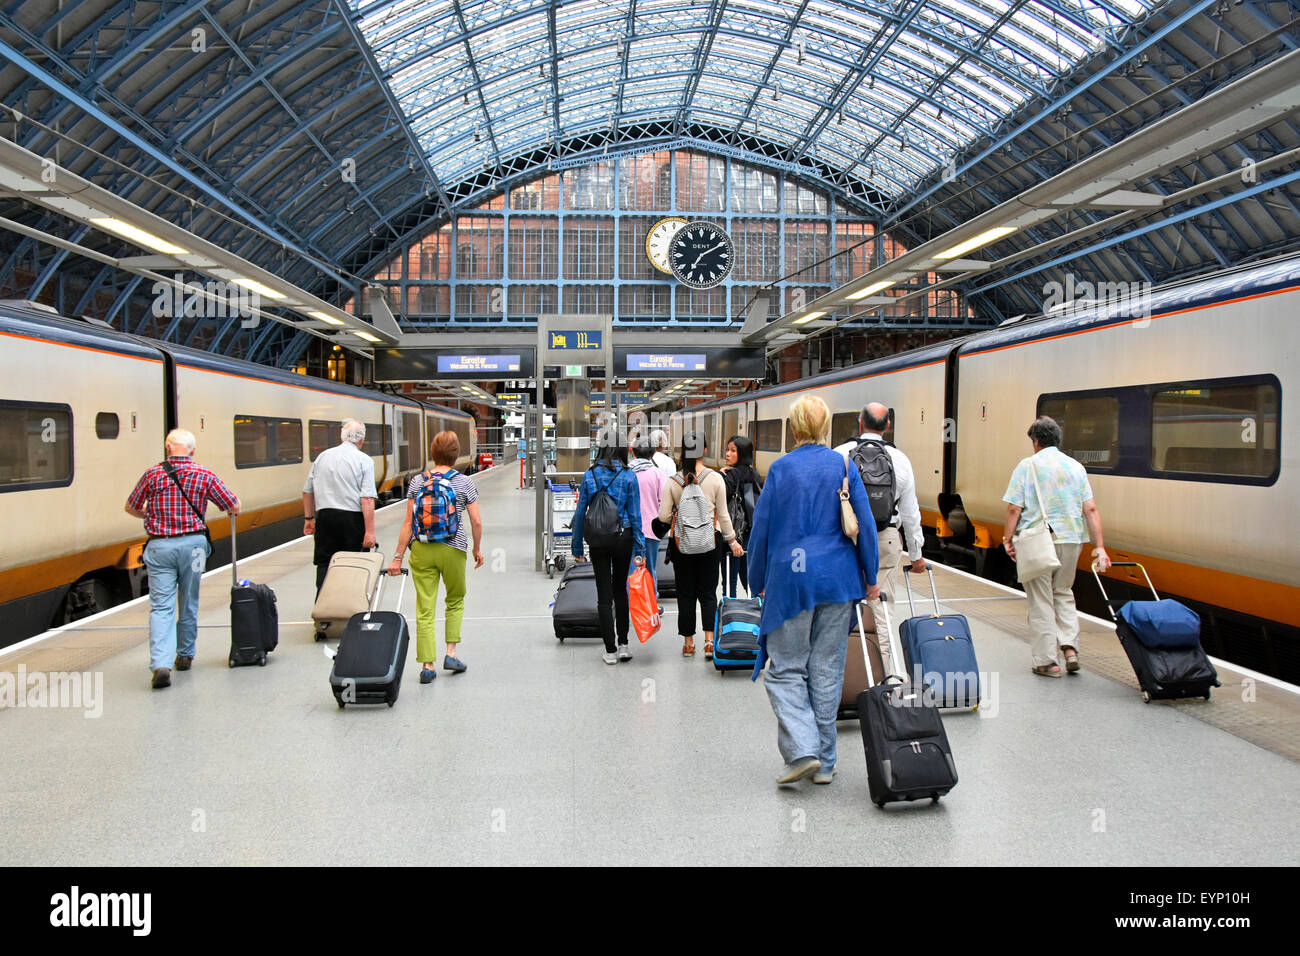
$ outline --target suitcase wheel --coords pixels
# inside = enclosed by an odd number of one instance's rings
[[[336,702],[339,709],[345,709],[346,705],[344,701],[340,698],[336,698]]]
[[[561,636],[557,636],[560,643],[563,644],[565,640],[565,638]]]
[[[233,657],[228,659],[228,667],[233,669],[236,665],[236,662]]]
[[[259,666],[266,666],[268,659],[267,655],[264,653],[261,657],[259,662]]]
[[[885,807],[885,800],[877,800],[875,802],[878,807],[882,809]]]
[[[396,701],[390,700],[387,701],[387,705],[390,709],[394,706],[395,702]]]
[[[1209,700],[1211,699],[1211,693],[1207,688],[1207,690],[1204,695],[1204,699],[1208,701]]]
[[[937,794],[932,794],[931,796],[932,804],[937,804],[941,797]]]
[[[1143,690],[1142,695],[1143,703],[1150,703],[1151,698],[1149,693]]]

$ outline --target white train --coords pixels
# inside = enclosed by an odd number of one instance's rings
[[[1300,347],[1300,258],[1291,256],[1151,291],[1136,319],[1131,304],[1094,306],[1024,321],[825,374],[686,409],[671,416],[673,444],[679,447],[683,427],[704,430],[711,454],[719,457],[729,436],[742,433],[754,440],[759,471],[792,446],[787,410],[799,395],[812,390],[834,411],[833,443],[854,436],[858,412],[866,402],[881,401],[894,411],[892,439],[913,461],[926,532],[946,551],[969,554],[979,573],[1006,580],[1012,567],[999,547],[1006,506],[1001,500],[1014,465],[1031,450],[1024,432],[1037,414],[1052,415],[1064,428],[1063,450],[1087,466],[1112,559],[1142,562],[1162,592],[1189,602],[1203,615],[1208,649],[1244,665],[1300,684],[1300,473],[1297,469]],[[1112,572],[1121,592],[1132,591],[1128,568]],[[1087,605],[1096,589],[1089,576],[1076,591]],[[1091,551],[1085,548],[1079,568],[1086,573]]]
[[[0,646],[139,594],[144,584],[142,524],[122,509],[140,474],[163,457],[162,438],[170,427],[187,427],[197,438],[196,460],[215,471],[242,500],[238,527],[242,552],[246,554],[301,534],[301,487],[318,452],[339,442],[341,420],[354,417],[367,424],[366,451],[373,456],[380,496],[401,496],[409,477],[429,465],[428,450],[434,433],[455,430],[461,441],[460,469],[469,470],[476,459],[477,435],[474,418],[464,412],[110,331],[18,304],[0,304],[0,352],[3,356],[3,381],[0,385],[0,521],[6,545],[0,551]],[[214,565],[229,560],[229,524],[210,508]]]

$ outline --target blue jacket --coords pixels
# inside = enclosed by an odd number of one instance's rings
[[[756,677],[766,659],[765,638],[788,620],[820,604],[852,602],[865,597],[867,585],[875,585],[879,559],[875,524],[858,469],[848,468],[850,500],[859,522],[857,547],[842,533],[838,492],[845,474],[845,458],[824,445],[803,445],[773,462],[756,509],[747,547],[750,589],[755,593],[765,591],[760,628],[760,655],[755,670]]]
[[[633,558],[646,556],[645,538],[642,528],[640,508],[640,488],[634,472],[619,462],[613,472],[598,463],[587,470],[583,477],[580,494],[572,524],[572,552],[575,557],[584,556],[582,533],[588,501],[598,493],[597,477],[601,488],[606,488],[618,507],[622,528],[633,528],[634,538]]]

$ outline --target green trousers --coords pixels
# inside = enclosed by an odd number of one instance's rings
[[[437,660],[435,621],[439,582],[445,585],[446,623],[445,639],[449,655],[452,650],[451,645],[459,643],[465,604],[467,553],[445,543],[429,543],[413,541],[410,546],[409,562],[417,598],[417,658],[420,663],[433,662]]]

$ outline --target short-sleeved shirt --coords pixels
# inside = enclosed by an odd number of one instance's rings
[[[450,481],[456,496],[456,504],[461,513],[455,537],[451,544],[458,549],[469,552],[467,533],[469,522],[467,506],[477,500],[478,495],[477,488],[470,477],[454,470],[450,475]],[[408,484],[407,497],[413,501],[425,482],[425,475],[423,472],[414,476]]]
[[[316,508],[360,512],[362,498],[377,498],[374,474],[374,461],[353,443],[345,441],[320,453],[313,464],[302,490],[304,494],[313,494]]]
[[[1086,543],[1089,538],[1082,512],[1083,503],[1092,499],[1093,495],[1084,467],[1054,446],[1050,446],[1021,461],[1013,472],[1003,501],[1022,508],[1018,529],[1026,529],[1040,522],[1041,514],[1030,469],[1032,465],[1037,474],[1039,488],[1056,541],[1061,544]]]
[[[209,500],[225,511],[230,511],[238,501],[225,484],[211,471],[197,464],[188,456],[169,456],[168,461],[173,467],[184,492],[184,496],[161,464],[153,466],[142,476],[127,501],[127,506],[138,511],[145,511],[145,532],[151,536],[171,536],[202,533],[205,526],[193,509],[205,511]]]

